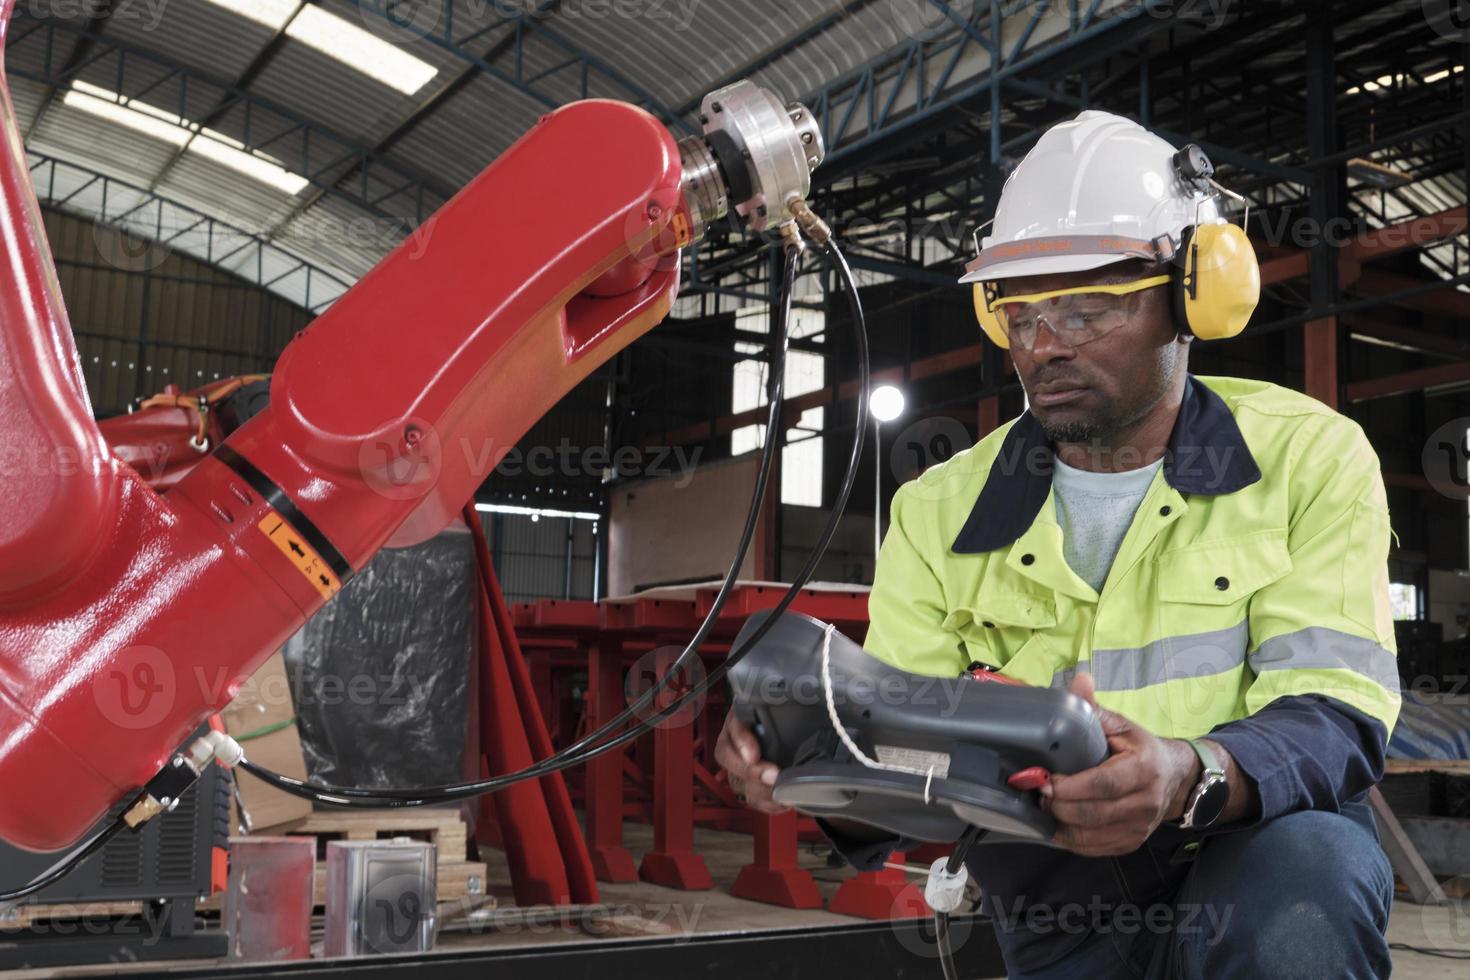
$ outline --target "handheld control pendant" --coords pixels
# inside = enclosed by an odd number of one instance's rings
[[[952,842],[973,826],[1021,840],[1048,842],[1055,828],[1052,818],[1041,809],[1036,791],[1048,773],[1074,773],[1099,764],[1107,755],[1106,739],[1094,710],[1082,699],[1066,691],[1007,683],[987,683],[968,673],[950,679],[911,674],[886,664],[816,619],[788,612],[730,672],[736,716],[754,730],[766,758],[782,769],[773,791],[774,800],[813,816],[846,818],[925,841]],[[768,614],[749,619],[731,649],[738,649]]]

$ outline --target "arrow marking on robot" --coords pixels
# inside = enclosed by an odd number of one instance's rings
[[[271,540],[283,554],[326,600],[333,598],[341,588],[341,583],[317,553],[285,518],[275,511],[269,511],[258,525],[259,530]]]

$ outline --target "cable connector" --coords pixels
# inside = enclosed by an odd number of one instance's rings
[[[788,220],[778,227],[787,252],[795,252],[799,254],[805,251],[806,245],[797,224],[794,220]]]
[[[199,769],[194,766],[189,758],[180,753],[175,753],[170,759],[168,764],[155,775],[144,788],[142,794],[123,815],[123,820],[133,831],[159,814],[170,812],[177,807],[180,796],[199,778]]]
[[[212,730],[191,744],[189,750],[190,764],[201,774],[209,762],[215,761],[227,769],[233,769],[244,757],[243,749],[235,739],[223,732]]]
[[[243,748],[225,732],[211,731],[192,742],[186,753],[174,753],[167,765],[145,786],[142,794],[121,816],[129,828],[135,830],[159,814],[170,812],[177,807],[182,794],[192,786],[211,762],[216,761],[226,768],[234,768],[244,757]]]
[[[788,208],[794,216],[802,232],[814,243],[819,246],[826,246],[832,238],[832,232],[830,226],[812,210],[804,199],[797,198],[788,203]]]
[[[969,875],[966,867],[962,863],[955,872],[950,872],[947,867],[949,860],[947,856],[936,860],[931,866],[924,890],[924,900],[935,913],[951,913],[957,909],[964,897]]]

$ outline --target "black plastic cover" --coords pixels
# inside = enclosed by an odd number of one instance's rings
[[[460,781],[470,713],[470,668],[477,649],[475,600],[478,583],[472,538],[467,531],[451,529],[421,544],[403,549],[385,549],[284,647],[307,772],[313,781],[362,788],[413,788]]]

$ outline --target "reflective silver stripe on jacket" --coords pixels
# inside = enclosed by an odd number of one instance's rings
[[[1050,686],[1067,688],[1080,671],[1091,672],[1097,691],[1133,691],[1177,679],[1195,679],[1229,673],[1247,662],[1256,673],[1281,669],[1347,669],[1395,692],[1400,688],[1396,657],[1374,641],[1322,627],[1311,627],[1269,639],[1247,657],[1250,625],[1245,621],[1227,629],[1165,638],[1138,648],[1095,650],[1090,661],[1055,672]]]
[[[1366,678],[1395,693],[1401,688],[1395,655],[1374,641],[1324,627],[1309,627],[1266,640],[1249,658],[1249,663],[1257,673],[1278,669],[1345,669]]]
[[[1249,622],[1243,621],[1234,626],[1220,630],[1163,638],[1139,648],[1106,649],[1093,651],[1091,662],[1072,666],[1054,674],[1051,687],[1069,687],[1079,670],[1090,671],[1097,691],[1123,691],[1136,690],[1179,679],[1195,679],[1230,673],[1245,663],[1249,636]]]

